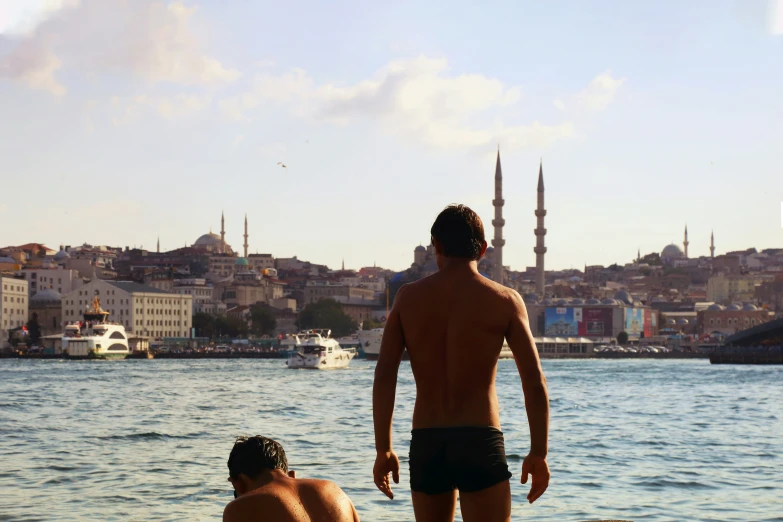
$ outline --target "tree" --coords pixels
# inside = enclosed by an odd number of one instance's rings
[[[301,329],[324,328],[331,329],[334,337],[340,337],[354,333],[358,328],[357,323],[343,311],[342,305],[332,299],[322,299],[320,301],[306,305],[300,313],[299,320],[299,326]]]
[[[196,331],[196,335],[199,337],[203,337],[212,338],[215,334],[215,318],[207,313],[200,312],[193,315],[192,324]]]
[[[627,332],[623,331],[621,331],[617,336],[617,340],[618,344],[622,345],[627,343],[629,338]]]
[[[225,316],[221,315],[215,319],[215,327],[217,337],[223,337],[225,336],[233,338],[242,337],[246,336],[248,332],[248,327],[246,322],[240,317],[236,315],[229,315]]]
[[[28,321],[27,326],[28,333],[30,345],[37,345],[39,341],[41,336],[41,332],[37,313],[33,313],[32,318]]]
[[[377,328],[381,328],[384,327],[384,323],[380,322],[381,321],[376,321],[371,318],[368,318],[362,322],[362,329],[365,330],[369,330]]]
[[[255,335],[259,336],[268,335],[273,335],[277,326],[275,316],[270,306],[264,303],[258,303],[250,307],[251,327],[251,332]]]

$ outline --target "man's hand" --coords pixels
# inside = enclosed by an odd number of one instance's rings
[[[393,499],[393,494],[389,478],[390,472],[395,483],[399,485],[399,475],[400,463],[398,457],[393,451],[383,453],[378,453],[376,459],[373,470],[374,480],[375,484],[381,492],[391,499]]]
[[[536,500],[545,492],[548,487],[550,478],[550,471],[545,457],[536,456],[529,453],[523,461],[521,483],[526,485],[528,476],[532,474],[532,482],[530,491],[527,497],[528,501],[532,504]]]

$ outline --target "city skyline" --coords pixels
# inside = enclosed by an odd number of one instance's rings
[[[783,192],[777,146],[783,139],[783,108],[777,100],[783,73],[767,64],[780,62],[783,38],[768,3],[716,5],[710,2],[615,5],[605,2],[551,6],[502,2],[490,9],[460,4],[374,8],[344,1],[339,9],[225,5],[212,1],[161,4],[84,0],[77,2],[11,1],[0,13],[0,109],[7,115],[0,124],[1,170],[7,195],[0,204],[3,246],[39,241],[50,247],[87,243],[154,248],[159,236],[162,251],[188,246],[211,228],[218,231],[220,212],[225,209],[227,243],[241,252],[245,212],[249,223],[249,251],[303,259],[328,265],[408,267],[416,244],[428,242],[431,223],[445,204],[469,204],[482,217],[488,242],[492,239],[493,183],[497,145],[502,150],[504,264],[516,271],[535,265],[536,185],[540,157],[546,164],[546,269],[554,270],[629,261],[673,243],[681,247],[683,225],[688,224],[690,257],[709,256],[710,232],[715,231],[716,255],[753,246],[762,249],[781,245],[778,208]],[[351,27],[338,42],[331,31],[342,23]],[[156,46],[138,35],[156,33]],[[149,31],[130,31],[130,23]],[[466,27],[477,37],[464,39]]]

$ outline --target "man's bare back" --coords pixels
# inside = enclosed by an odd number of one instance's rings
[[[431,231],[439,272],[399,289],[386,323],[375,375],[373,405],[377,455],[373,473],[377,488],[393,499],[389,475],[399,483],[399,460],[393,450],[391,431],[398,369],[404,349],[408,350],[417,390],[409,458],[412,496],[417,521],[453,521],[458,491],[464,521],[505,521],[510,519],[510,488],[495,385],[498,358],[505,337],[514,356],[522,382],[531,435],[531,450],[523,462],[522,483],[532,474],[534,480],[528,498],[531,503],[541,496],[548,486],[549,470],[546,462],[549,414],[546,383],[532,336],[524,303],[517,292],[489,280],[478,273],[477,263],[487,249],[482,222],[473,211],[461,204],[446,208],[437,218]]]
[[[321,480],[289,478],[284,472],[275,471],[273,479],[266,484],[244,494],[231,502],[224,511],[223,522],[254,522],[258,521],[281,522],[354,522],[359,520],[351,501],[339,487],[333,483]]]
[[[417,388],[417,395],[413,418],[413,428],[460,426],[491,426],[500,428],[497,397],[495,391],[495,378],[498,358],[514,307],[511,289],[502,286],[466,268],[462,270],[442,271],[404,287],[400,294],[399,317]]]

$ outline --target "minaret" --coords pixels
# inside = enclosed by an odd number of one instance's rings
[[[247,215],[245,215],[244,228],[244,257],[247,258],[248,256],[248,226]]]
[[[221,245],[222,253],[226,253],[225,232],[224,213],[222,210],[221,215]]]
[[[344,258],[342,260],[342,266],[341,270],[344,271],[345,271],[345,267]]]
[[[715,249],[714,242],[714,232],[711,231],[710,253],[710,257],[713,258],[714,258],[714,253]]]
[[[684,255],[687,260],[688,257],[688,247],[689,243],[688,238],[687,224],[685,225],[684,238],[683,244],[684,246]]]
[[[637,253],[637,264],[639,264],[641,263],[640,248],[638,248]]]
[[[157,253],[160,253],[160,240],[158,235],[157,244]]]
[[[495,218],[491,221],[494,228],[494,238],[492,242],[494,249],[493,253],[495,266],[493,272],[495,282],[503,285],[503,260],[502,251],[505,241],[502,236],[502,229],[505,223],[502,217],[502,209],[504,205],[504,201],[502,195],[502,172],[499,151],[498,147],[496,164],[495,179],[495,198],[492,203],[495,209]]]
[[[546,212],[544,205],[544,187],[542,162],[541,160],[539,171],[537,191],[537,206],[535,213],[537,220],[537,226],[534,232],[536,236],[536,244],[534,251],[536,254],[536,291],[539,297],[544,296],[545,286],[545,276],[544,255],[547,250],[545,246],[544,239],[547,231],[544,227],[544,219]]]

